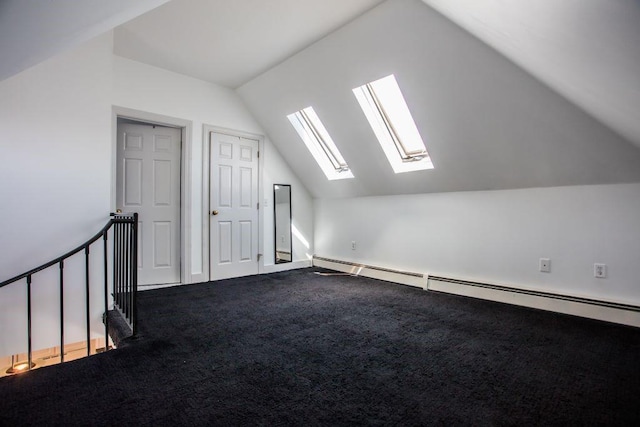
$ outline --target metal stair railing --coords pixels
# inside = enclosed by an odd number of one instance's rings
[[[102,238],[104,250],[103,260],[104,270],[104,299],[105,351],[108,351],[109,325],[107,313],[109,309],[109,289],[112,288],[113,304],[124,317],[132,330],[133,337],[137,332],[137,289],[138,213],[112,213],[109,222],[95,235],[83,244],[61,256],[40,266],[0,283],[0,289],[26,278],[27,309],[27,336],[28,370],[32,368],[32,301],[31,292],[33,283],[32,279],[33,275],[47,269],[57,265],[59,269],[59,300],[61,363],[64,363],[65,330],[64,325],[64,276],[65,260],[83,251],[85,255],[85,303],[87,355],[90,356],[91,325],[90,312],[90,246]],[[113,268],[112,283],[109,282],[108,255],[108,240],[109,230],[113,227]]]

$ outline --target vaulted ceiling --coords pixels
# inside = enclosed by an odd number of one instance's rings
[[[317,198],[409,193],[500,189],[638,181],[640,177],[640,150],[612,126],[606,126],[530,73],[432,8],[417,0],[391,0],[382,4],[239,88],[239,93],[293,168]],[[435,166],[432,170],[394,175],[352,93],[352,88],[393,73],[397,79]],[[356,178],[337,181],[327,181],[286,119],[286,115],[310,105],[314,107],[350,166]]]
[[[229,87],[234,89],[315,42],[382,1],[378,0],[324,0],[320,1],[280,0],[172,0],[171,2],[117,28],[115,32],[115,54]]]
[[[594,116],[640,146],[640,61],[640,2],[636,0],[538,0],[534,1],[492,0],[423,0],[428,4],[502,53],[508,58]]]
[[[33,66],[54,55],[60,53],[111,29],[165,3],[170,0],[81,0],[58,0],[52,1],[30,0],[0,0],[0,81]]]
[[[640,3],[634,0],[543,0],[531,1],[479,0],[269,0],[171,0],[141,0],[137,2],[113,0],[110,12],[97,0],[57,0],[37,9],[34,0],[4,0],[0,5],[0,41],[3,55],[2,78],[115,24],[114,51],[118,55],[236,89],[269,138],[315,197],[334,197],[627,182],[640,182],[640,39]],[[434,163],[435,169],[394,175],[351,91],[354,87],[394,73]],[[312,104],[354,172],[355,179],[327,181],[285,116]]]

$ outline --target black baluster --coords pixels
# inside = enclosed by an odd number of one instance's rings
[[[32,279],[31,275],[27,275],[27,308],[28,326],[27,324],[28,330],[28,370],[31,370],[32,362],[32,327],[31,304],[31,287]]]
[[[114,305],[118,306],[118,295],[117,297],[118,291],[119,263],[117,251],[118,241],[118,223],[114,224],[113,238],[114,236],[113,249],[113,281]]]
[[[121,228],[120,223],[116,223],[116,232],[114,246],[114,256],[117,261],[117,281],[115,291],[116,303],[119,308],[121,307],[120,292],[121,294],[121,274],[122,270],[121,249],[120,247],[121,243]]]
[[[125,252],[124,254],[125,264],[126,262],[125,275],[125,315],[126,319],[130,322],[131,321],[130,304],[130,286],[131,288],[130,279],[131,276],[130,271],[131,266],[130,259],[130,225],[128,222],[123,225],[125,230],[124,247]]]
[[[90,273],[89,268],[89,245],[85,249],[85,270],[86,274],[85,278],[86,290],[86,322],[87,344],[87,356],[90,356],[90,305],[89,307],[90,301],[89,291],[90,285],[90,281],[89,277]]]
[[[133,305],[133,291],[132,293],[133,281],[132,271],[133,265],[133,237],[132,218],[130,218],[130,222],[126,225],[129,232],[128,241],[127,239],[129,268],[128,273],[128,320],[132,325]]]
[[[107,257],[108,253],[108,232],[106,229],[103,233],[104,263],[104,313],[105,335],[105,352],[109,350],[109,343],[108,326],[109,322],[108,317],[108,261]]]
[[[120,267],[119,302],[119,308],[124,312],[124,306],[123,295],[125,283],[124,282],[124,276],[126,267],[124,258],[123,257],[123,241],[124,231],[123,226],[121,223],[119,226],[119,251]]]
[[[133,260],[132,264],[133,305],[133,309],[132,328],[133,336],[135,337],[137,333],[138,314],[137,313],[137,294],[138,272],[138,213],[134,213],[133,218]]]
[[[59,264],[59,271],[60,277],[59,281],[60,301],[60,358],[61,356],[60,363],[64,363],[64,273],[64,262],[62,259]]]

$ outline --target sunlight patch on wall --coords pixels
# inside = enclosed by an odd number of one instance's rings
[[[293,236],[297,239],[304,245],[306,249],[310,249],[310,245],[309,243],[306,239],[296,227],[296,226],[292,224],[291,227]]]

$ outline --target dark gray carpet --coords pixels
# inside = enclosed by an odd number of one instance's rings
[[[640,330],[556,314],[425,291],[364,278],[316,276],[311,268],[296,271],[144,292],[139,297],[141,338],[127,347],[89,358],[0,380],[0,425],[472,425],[640,425]]]

